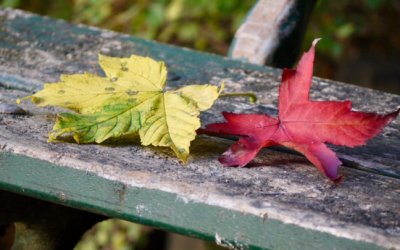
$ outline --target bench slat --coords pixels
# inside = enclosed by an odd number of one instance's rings
[[[139,146],[135,143],[110,142],[104,145],[78,145],[74,143],[47,143],[47,133],[51,128],[56,108],[39,109],[26,102],[22,107],[34,115],[20,115],[0,114],[0,188],[82,209],[139,222],[206,239],[252,247],[275,248],[284,243],[295,250],[302,244],[308,248],[332,247],[374,249],[378,246],[397,248],[400,244],[400,163],[400,126],[398,118],[384,132],[365,147],[353,149],[334,148],[349,166],[340,168],[346,178],[340,186],[335,187],[301,156],[269,149],[263,151],[254,162],[262,167],[244,168],[222,168],[216,159],[230,144],[229,140],[200,136],[193,142],[189,165],[182,167],[169,149]],[[13,10],[1,9],[2,20],[0,38],[0,103],[13,104],[15,99],[40,88],[43,82],[57,81],[60,74],[99,70],[97,63],[97,52],[118,56],[127,56],[133,53],[149,56],[166,61],[170,72],[181,79],[167,83],[173,87],[190,83],[219,83],[224,79],[227,91],[254,91],[260,96],[259,105],[251,105],[242,100],[223,99],[201,116],[203,124],[220,120],[219,112],[223,110],[239,112],[276,112],[280,71],[179,48],[155,43],[107,31],[74,25]],[[400,97],[327,80],[315,78],[312,98],[335,99],[352,99],[357,109],[376,111],[391,111],[400,103]]]

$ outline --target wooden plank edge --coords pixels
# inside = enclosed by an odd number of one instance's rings
[[[287,238],[295,239],[301,235],[305,242],[316,244],[323,248],[348,246],[349,248],[376,249],[377,245],[388,248],[398,248],[400,240],[392,237],[386,237],[382,231],[339,222],[331,221],[325,217],[303,211],[291,211],[289,207],[278,204],[267,204],[259,209],[249,205],[249,200],[243,199],[231,199],[212,190],[206,190],[201,186],[202,192],[179,186],[166,180],[153,181],[151,175],[138,172],[133,173],[128,176],[118,176],[111,165],[109,173],[95,171],[96,167],[81,161],[59,158],[54,162],[54,155],[45,153],[41,159],[34,155],[30,155],[29,149],[22,149],[26,152],[16,152],[12,154],[5,152],[0,153],[0,179],[2,188],[24,194],[66,205],[133,221],[166,229],[176,232],[209,240],[215,240],[216,236],[229,242],[239,242],[237,236],[244,227],[245,238],[240,241],[251,247],[270,248],[275,248],[279,241],[275,237],[282,234]],[[208,213],[201,215],[189,213],[194,210],[201,212],[215,209],[216,214],[228,213],[232,228],[223,226],[220,231],[215,223],[219,220],[214,217],[208,219]],[[141,201],[145,206],[141,207],[137,200],[141,192],[147,193]],[[46,177],[48,183],[36,183],[35,180]],[[157,215],[152,212],[142,213],[150,206],[154,211],[158,210]],[[182,223],[177,217],[187,217],[187,223]],[[261,239],[255,235],[261,232],[266,232]],[[296,244],[293,249],[298,247],[299,242],[295,240]],[[293,213],[299,214],[293,219]],[[161,199],[164,195],[170,198]],[[67,168],[59,168],[60,164]],[[286,232],[292,230],[296,233]],[[151,192],[155,193],[156,198]]]

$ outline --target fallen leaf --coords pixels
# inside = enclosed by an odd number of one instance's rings
[[[143,145],[163,146],[172,148],[180,160],[186,161],[189,154],[190,143],[196,136],[195,132],[200,126],[199,112],[211,107],[214,102],[218,97],[220,92],[216,86],[208,85],[192,85],[183,87],[177,90],[168,91],[164,90],[167,76],[167,70],[163,62],[158,62],[150,58],[133,55],[129,58],[116,58],[99,55],[99,63],[105,73],[105,77],[94,75],[89,73],[73,75],[63,75],[58,83],[45,84],[44,89],[23,99],[30,98],[33,102],[40,106],[50,105],[64,107],[75,111],[78,113],[59,113],[53,129],[49,134],[49,141],[55,140],[60,136],[66,133],[72,133],[76,143],[89,143],[93,142],[100,143],[112,137],[118,137],[138,133]]]
[[[312,74],[316,40],[315,40],[310,50],[303,55],[296,70],[284,69],[282,77],[282,81],[279,91],[279,112],[277,118],[264,114],[244,114],[222,113],[227,122],[207,125],[201,132],[208,134],[240,135],[239,141],[232,145],[220,158],[220,162],[227,166],[244,166],[250,162],[262,148],[274,145],[284,146],[295,150],[301,153],[332,181],[339,182],[341,178],[337,173],[338,167],[341,163],[335,153],[324,144],[326,142],[351,147],[364,145],[366,141],[379,133],[381,129],[398,115],[400,109],[392,113],[384,115],[372,113],[352,111],[352,103],[348,101],[309,101],[309,92],[312,81]]]

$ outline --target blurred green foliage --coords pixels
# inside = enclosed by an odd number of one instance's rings
[[[82,239],[77,245],[74,250],[110,250],[114,249],[123,250],[128,250],[135,249],[135,246],[143,245],[146,238],[143,237],[143,233],[140,226],[126,221],[121,220],[111,219],[112,220],[107,220],[97,224],[96,226],[85,234]]]
[[[398,28],[398,20],[385,15],[390,15],[394,13],[391,9],[399,8],[399,2],[388,0],[347,0],[337,1],[319,0],[315,9],[308,28],[306,46],[316,37],[321,37],[325,40],[318,44],[318,51],[330,57],[334,60],[340,58],[349,46],[362,46],[366,45],[358,41],[362,39],[376,40],[378,44],[380,39],[389,36]],[[383,45],[388,47],[391,45],[380,42]],[[385,42],[392,42],[390,41],[385,39]]]
[[[0,4],[4,6],[23,9],[37,13],[67,20],[71,22],[80,23],[97,26],[153,40],[220,54],[226,54],[234,34],[256,0],[243,1],[239,0],[159,0],[155,1],[145,0],[130,1],[126,0],[0,0]],[[337,1],[319,0],[312,17],[306,37],[306,45],[316,37],[321,37],[325,39],[318,46],[319,52],[335,60],[339,60],[351,40],[360,37],[381,37],[390,33],[398,24],[394,23],[383,26],[379,22],[384,19],[375,17],[387,13],[387,9],[392,9],[399,5],[398,1],[386,0],[347,0]],[[397,18],[392,20],[397,22]]]
[[[235,32],[251,8],[255,4],[256,0],[243,1],[239,0],[159,0],[155,1],[145,0],[130,1],[126,0],[0,0],[2,6],[17,8],[74,22],[97,26],[153,40],[225,55]],[[398,25],[397,20],[398,13],[394,9],[399,9],[399,1],[385,0],[347,0],[337,1],[319,0],[312,16],[306,38],[305,46],[309,44],[316,37],[324,38],[317,48],[320,54],[324,56],[329,60],[338,62],[342,59],[344,51],[353,50],[358,46],[366,44],[362,40],[367,37],[374,42],[374,46],[379,43],[379,39],[385,39],[387,47],[399,46],[399,35],[395,30]],[[389,40],[383,37],[390,35]],[[388,19],[388,15],[396,15]],[[329,73],[326,77],[333,77]],[[351,41],[357,41],[355,45]],[[382,50],[382,45],[378,47]]]
[[[2,6],[18,8],[53,17],[65,19],[72,22],[93,25],[125,33],[133,34],[144,38],[193,48],[199,50],[208,51],[221,54],[226,54],[233,35],[249,10],[256,0],[243,1],[239,0],[216,0],[212,1],[206,0],[160,0],[156,1],[140,0],[132,1],[118,0],[15,0],[0,0]]]
[[[179,236],[175,234],[158,231],[158,236],[155,237],[156,229],[117,219],[109,219],[96,224],[92,229],[91,229],[85,233],[79,243],[75,246],[74,250],[184,250],[188,249],[203,250],[222,250],[226,248],[217,245],[213,242],[207,242],[196,239]],[[159,238],[162,237],[168,237],[167,242],[161,242],[166,239]],[[155,243],[150,241],[162,241]],[[149,235],[153,233],[153,237]]]

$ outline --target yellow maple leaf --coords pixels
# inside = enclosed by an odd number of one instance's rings
[[[63,75],[58,83],[45,84],[44,89],[23,99],[29,98],[39,106],[53,105],[71,109],[78,113],[59,113],[53,129],[49,134],[49,141],[53,141],[63,134],[72,133],[76,143],[88,143],[93,142],[100,143],[109,138],[138,133],[143,145],[149,145],[170,147],[182,161],[186,161],[189,154],[190,143],[196,136],[195,132],[200,126],[199,112],[210,108],[221,92],[216,86],[208,85],[189,85],[176,90],[164,91],[167,75],[167,70],[163,62],[158,62],[150,58],[132,55],[128,58],[116,58],[100,55],[99,63],[107,76],[103,77],[87,73],[74,75]]]

